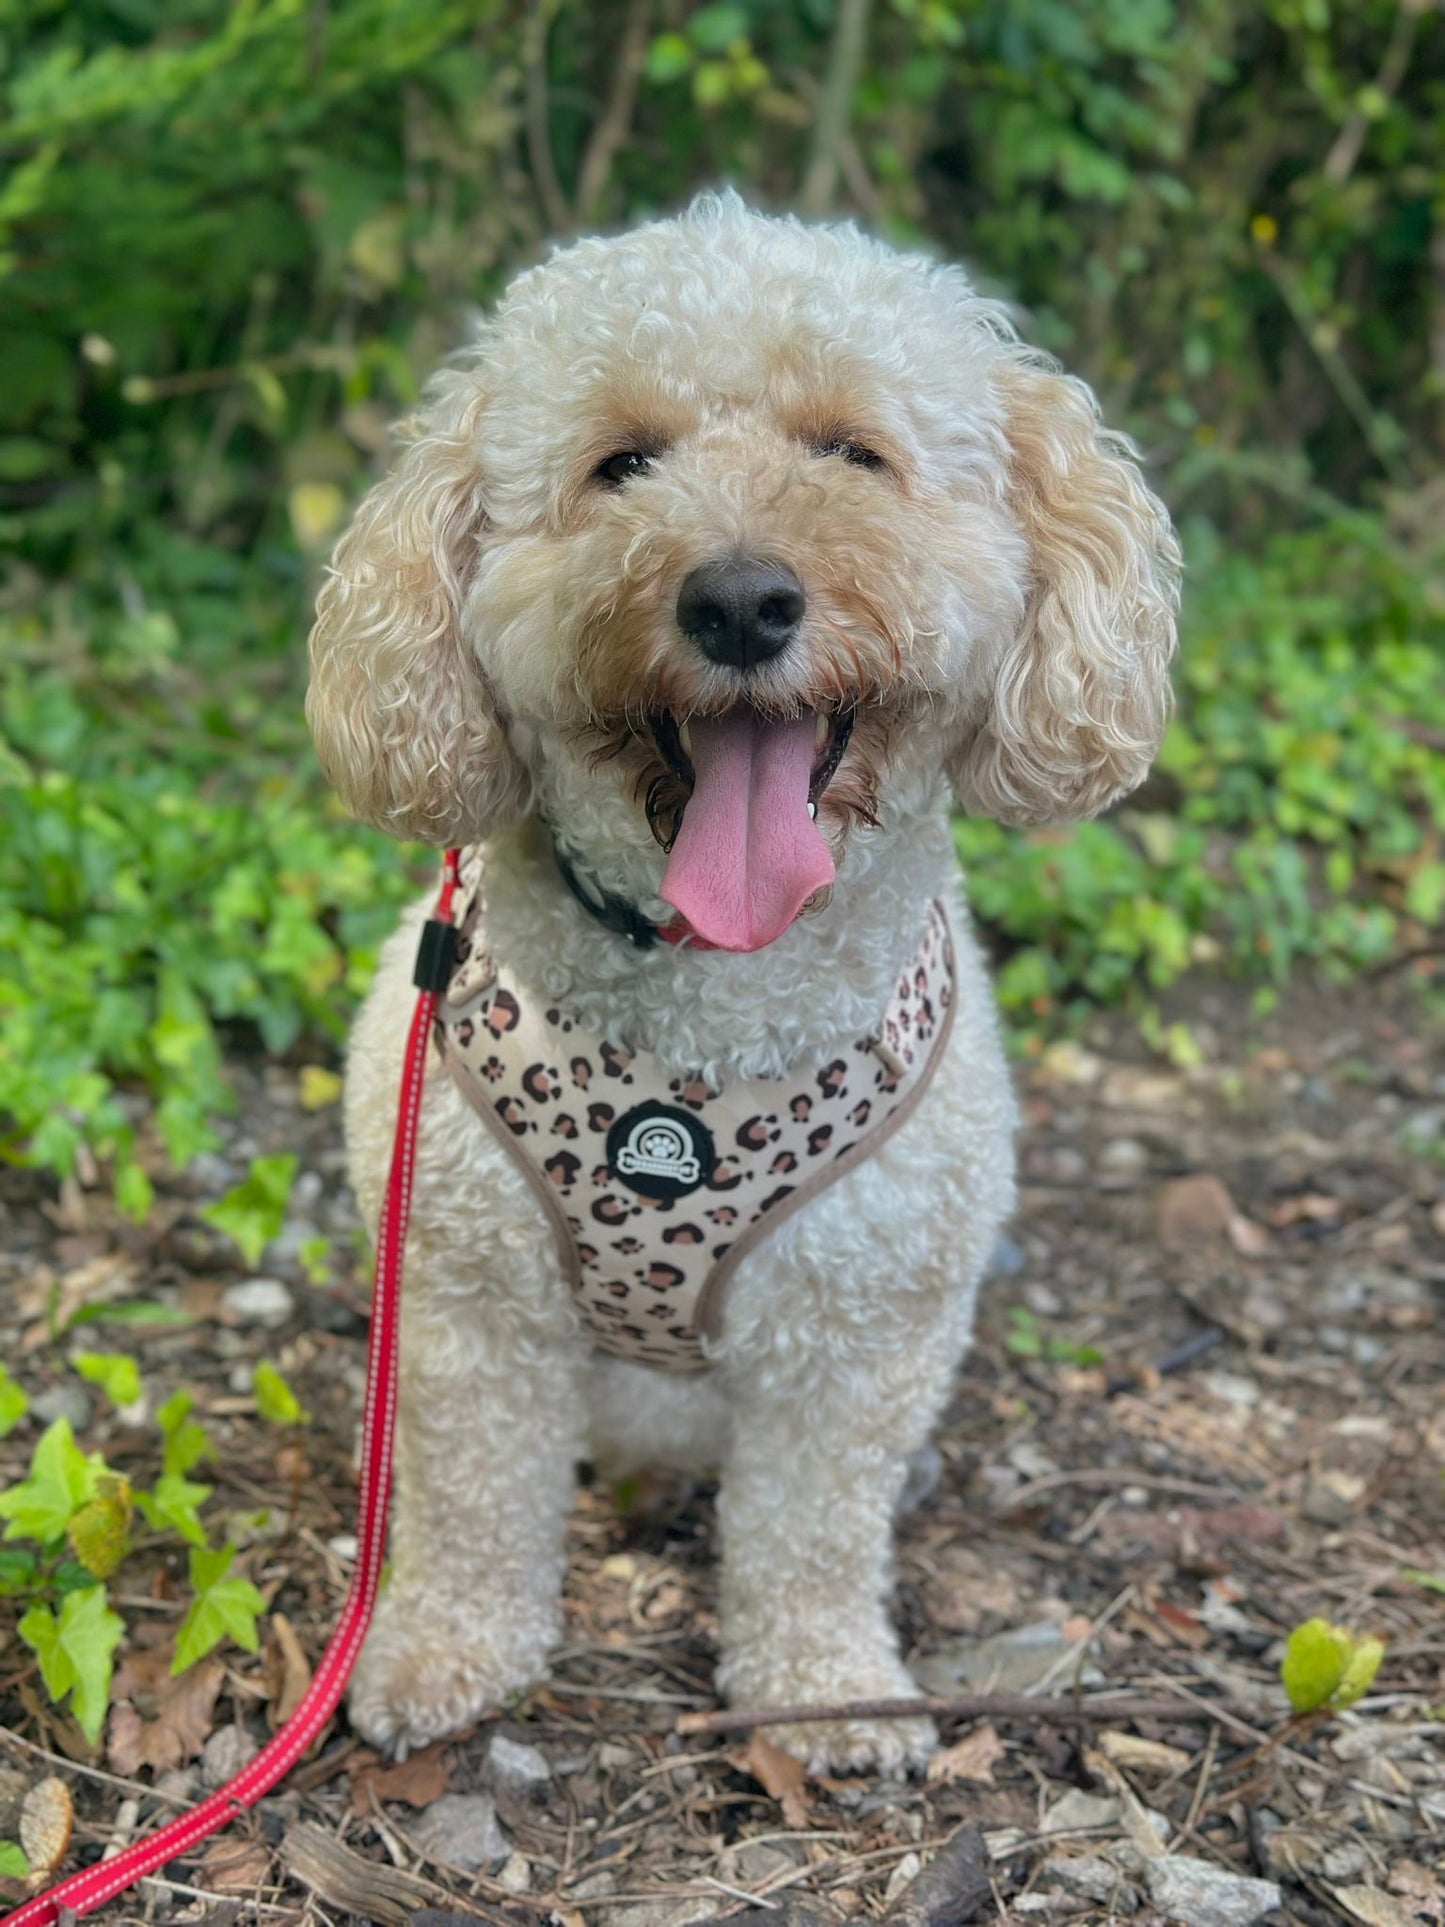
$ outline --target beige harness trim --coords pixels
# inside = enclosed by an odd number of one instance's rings
[[[594,1343],[609,1353],[664,1369],[692,1372],[707,1367],[701,1339],[719,1335],[727,1285],[740,1262],[784,1220],[873,1153],[910,1116],[942,1057],[955,1010],[954,953],[946,913],[939,902],[930,904],[918,951],[900,979],[877,1036],[860,1040],[820,1067],[775,1078],[739,1079],[713,1090],[699,1079],[667,1078],[651,1053],[630,1053],[545,1003],[498,965],[484,942],[480,864],[473,856],[464,869],[457,966],[438,1011],[437,1046],[456,1085],[524,1174],[553,1226],[561,1266]]]

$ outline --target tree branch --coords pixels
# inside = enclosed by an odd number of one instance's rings
[[[524,101],[525,133],[530,166],[547,225],[554,234],[564,235],[572,229],[572,216],[558,179],[550,139],[547,61],[547,44],[551,10],[550,0],[531,0],[524,28],[523,53],[525,76]]]
[[[922,1696],[906,1698],[853,1701],[835,1705],[805,1704],[763,1709],[735,1709],[681,1714],[675,1728],[682,1735],[738,1733],[780,1724],[828,1722],[841,1720],[931,1717],[961,1720],[988,1718],[1083,1726],[1150,1719],[1199,1719],[1207,1713],[1175,1698],[1121,1696],[1074,1700],[1037,1698],[1006,1694],[979,1694],[954,1697]],[[1258,1714],[1259,1708],[1232,1701],[1210,1701],[1207,1710],[1229,1724],[1236,1710]]]
[[[590,224],[605,192],[613,165],[630,129],[645,57],[654,0],[630,0],[618,49],[611,92],[604,111],[592,131],[579,168],[576,193],[576,213],[579,224]]]
[[[806,214],[824,214],[833,202],[843,142],[848,132],[853,99],[865,53],[871,0],[840,0],[837,19],[815,123],[813,145],[800,194],[800,205]]]

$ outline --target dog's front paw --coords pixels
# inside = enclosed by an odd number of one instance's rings
[[[386,1600],[360,1655],[347,1697],[351,1725],[369,1742],[395,1759],[463,1729],[488,1710],[499,1712],[510,1697],[531,1685],[543,1674],[551,1638],[530,1639],[513,1636],[502,1643],[461,1610],[441,1621],[434,1612],[409,1613],[399,1601]]]
[[[804,1763],[811,1774],[871,1772],[888,1779],[921,1772],[940,1742],[934,1721],[924,1718],[900,1719],[856,1719],[781,1725],[764,1729],[767,1738]]]
[[[918,1688],[900,1661],[890,1656],[866,1667],[835,1654],[821,1656],[763,1654],[729,1660],[720,1671],[720,1682],[731,1703],[740,1707],[839,1706],[855,1702],[918,1697]],[[872,1771],[888,1778],[921,1771],[939,1744],[935,1723],[928,1718],[879,1718],[860,1715],[849,1719],[787,1723],[761,1729],[769,1740],[803,1762],[812,1773]]]

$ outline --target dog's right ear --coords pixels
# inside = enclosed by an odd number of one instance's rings
[[[460,629],[460,616],[484,524],[477,450],[483,402],[470,379],[463,399],[459,377],[439,389],[392,470],[364,499],[336,550],[310,638],[311,682],[305,710],[324,770],[351,813],[395,835],[442,845],[461,844],[495,828],[524,806],[528,781],[509,745],[491,693]]]

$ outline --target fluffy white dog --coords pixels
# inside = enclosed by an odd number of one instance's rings
[[[478,845],[485,876],[484,987],[498,968],[561,1029],[600,1038],[677,1093],[805,1088],[877,1041],[938,901],[953,930],[938,1076],[829,1185],[736,1253],[727,1293],[683,1375],[635,1361],[578,1299],[577,1270],[637,1244],[573,1251],[540,1185],[453,1077],[434,1071],[425,1098],[407,1267],[392,1578],[351,1689],[352,1722],[373,1742],[400,1750],[449,1733],[539,1678],[560,1635],[565,1523],[578,1460],[720,1469],[720,1689],[750,1707],[910,1693],[889,1613],[892,1521],[910,1457],[924,1444],[970,1335],[978,1279],[1014,1199],[1011,1088],[949,838],[949,801],[1015,823],[1090,815],[1145,775],[1167,714],[1179,557],[1167,516],[1083,385],[1028,348],[958,269],[893,251],[853,229],[763,217],[726,194],[617,238],[581,240],[515,281],[465,353],[434,381],[393,472],[361,504],[320,598],[308,712],[326,771],[353,812],[401,836]],[[384,1187],[420,909],[388,947],[351,1042],[346,1121],[354,1185],[373,1221]],[[935,1741],[928,1722],[861,1721],[779,1729],[780,1742],[816,1766],[915,1766]],[[639,1238],[693,1233],[644,1193]]]

